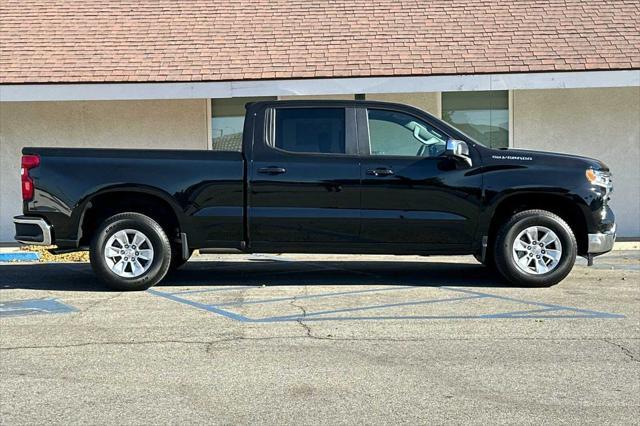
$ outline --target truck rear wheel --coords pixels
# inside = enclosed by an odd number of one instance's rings
[[[507,280],[516,285],[536,287],[552,286],[563,280],[571,271],[575,262],[577,251],[577,244],[573,232],[567,223],[560,217],[550,212],[542,210],[527,210],[516,214],[500,228],[495,239],[494,260],[498,270]]]
[[[90,260],[93,269],[100,279],[111,289],[122,291],[144,290],[156,284],[163,279],[169,268],[171,261],[171,245],[165,233],[159,224],[149,217],[138,213],[128,212],[114,215],[103,222],[92,239],[90,250]]]

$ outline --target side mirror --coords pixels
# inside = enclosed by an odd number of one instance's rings
[[[463,161],[471,167],[472,163],[471,159],[469,155],[469,148],[466,142],[458,140],[452,139],[448,139],[446,145],[446,149],[445,154],[452,157],[455,157]]]

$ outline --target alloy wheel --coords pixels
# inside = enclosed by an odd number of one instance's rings
[[[108,266],[112,272],[121,277],[128,278],[134,278],[142,275],[150,268],[153,262],[154,254],[154,250],[148,237],[143,233],[137,230],[129,229],[125,229],[117,232],[108,239],[105,246],[104,254],[104,258]]]
[[[518,234],[514,241],[512,249],[512,255],[513,261],[518,268],[525,273],[537,275],[548,273],[554,270],[558,265],[562,257],[562,244],[557,234],[549,228],[541,226],[530,226]]]

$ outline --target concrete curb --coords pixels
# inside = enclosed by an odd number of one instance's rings
[[[0,262],[32,262],[39,261],[40,257],[39,253],[33,252],[16,251],[14,252],[0,252]]]
[[[637,240],[633,241],[615,241],[613,250],[616,251],[638,250],[640,249],[640,241]]]

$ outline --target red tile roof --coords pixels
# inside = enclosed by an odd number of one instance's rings
[[[2,0],[0,8],[0,83],[200,81],[370,76],[383,76],[628,69],[640,68],[640,3],[636,0],[524,0],[502,1],[466,0],[151,0]]]

